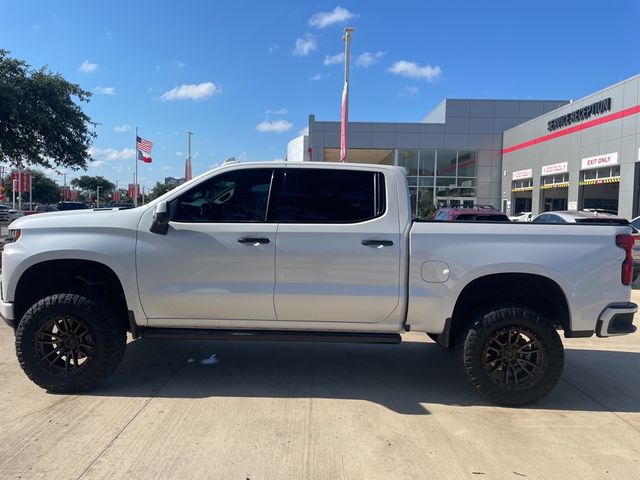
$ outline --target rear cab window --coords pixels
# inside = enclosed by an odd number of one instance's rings
[[[279,194],[274,192],[274,200],[268,216],[281,223],[357,223],[381,217],[386,211],[386,197],[384,176],[383,172],[318,168],[287,168],[284,173],[283,186]]]

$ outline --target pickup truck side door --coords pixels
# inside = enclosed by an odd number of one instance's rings
[[[194,186],[169,203],[171,221],[167,235],[158,235],[145,230],[139,232],[137,251],[138,288],[141,302],[150,325],[163,323],[157,319],[228,320],[275,320],[273,300],[276,224],[266,221],[270,190],[275,168],[256,167],[248,168],[241,167],[214,176]]]
[[[286,169],[281,204],[274,203],[274,214],[279,220],[276,244],[275,290],[274,299],[278,321],[303,322],[378,323],[389,317],[398,305],[400,293],[400,252],[402,247],[396,199],[389,199],[383,172],[363,169],[300,168],[290,164]]]

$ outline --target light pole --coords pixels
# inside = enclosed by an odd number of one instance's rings
[[[347,143],[348,133],[348,109],[349,101],[348,97],[349,93],[349,78],[350,56],[350,46],[352,34],[355,30],[354,28],[345,26],[343,40],[345,43],[345,79],[342,98],[341,115],[340,148],[340,162],[345,162],[347,159],[347,153],[348,147]]]

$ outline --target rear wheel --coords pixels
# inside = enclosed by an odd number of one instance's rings
[[[74,294],[55,294],[40,300],[27,311],[19,323],[16,333],[16,351],[21,366],[29,378],[40,387],[53,392],[65,393],[85,390],[92,387],[111,374],[118,365],[125,351],[126,333],[124,329],[107,309],[92,299]]]
[[[560,338],[553,326],[546,322],[542,316],[527,308],[517,307],[506,307],[493,310],[479,317],[462,335],[457,344],[458,353],[461,357],[463,368],[473,387],[486,399],[497,404],[507,406],[520,406],[535,402],[550,392],[559,380],[564,365],[564,349]]]

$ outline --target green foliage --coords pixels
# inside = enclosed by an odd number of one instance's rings
[[[157,182],[151,189],[146,200],[150,201],[163,195],[169,191],[173,189],[173,186],[161,182]]]
[[[49,178],[44,173],[29,168],[28,172],[32,178],[32,199],[33,203],[53,204],[61,200],[61,188],[56,182]],[[11,176],[7,175],[5,178],[5,187],[6,203],[12,202],[13,196]],[[22,205],[29,201],[29,192],[22,193]],[[20,194],[17,191],[16,196]]]
[[[48,71],[46,66],[34,71],[23,61],[11,58],[8,51],[0,49],[0,161],[16,166],[29,165],[51,168],[59,167],[74,169],[86,169],[90,157],[89,148],[96,135],[90,128],[96,125],[74,100],[87,102],[91,94],[80,87],[67,81],[59,74]]]
[[[100,202],[102,204],[110,200],[110,193],[115,189],[116,185],[102,176],[92,176],[85,175],[72,179],[70,183],[71,185],[81,191],[81,197],[85,202],[95,201],[98,185],[100,188]]]

